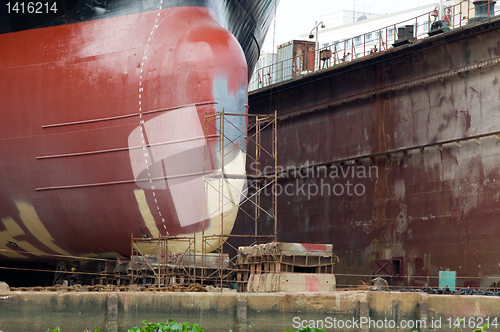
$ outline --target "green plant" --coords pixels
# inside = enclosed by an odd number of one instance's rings
[[[61,332],[60,327],[56,327],[55,329],[51,331],[50,329],[47,329],[46,332]],[[100,328],[97,328],[92,331],[94,332],[100,332]],[[92,332],[91,330],[87,329],[83,332]]]
[[[488,329],[489,324],[486,324],[480,328],[473,330],[473,332],[487,332],[486,329],[487,327]],[[454,329],[456,329],[458,327],[459,327],[461,332],[463,332],[461,325],[464,319],[460,318],[458,322],[453,328]]]
[[[197,324],[190,325],[188,322],[178,323],[174,319],[169,319],[168,322],[153,323],[149,323],[145,320],[141,322],[141,327],[134,327],[128,330],[128,332],[204,332],[206,331]]]
[[[486,328],[488,328],[489,324],[486,324],[480,328],[475,329],[473,332],[486,332]]]
[[[458,322],[458,324],[457,324],[452,328],[455,329],[458,327],[459,327],[461,332],[463,332],[462,328],[460,324],[461,324],[463,320],[461,317]]]
[[[315,328],[307,326],[307,327],[302,328],[296,331],[295,332],[328,332],[326,330]],[[284,332],[293,332],[295,331],[289,329],[287,329],[289,330],[285,330]]]

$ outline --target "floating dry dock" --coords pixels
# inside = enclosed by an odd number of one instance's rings
[[[249,93],[250,113],[263,114],[277,110],[278,166],[284,168],[277,185],[282,194],[278,198],[278,242],[332,243],[340,261],[335,267],[338,284],[355,284],[362,276],[391,275],[390,285],[438,286],[439,274],[448,270],[456,272],[456,284],[460,287],[487,287],[499,279],[500,231],[499,215],[500,115],[498,103],[500,66],[499,16],[376,53]],[[263,209],[271,205],[272,198],[269,194],[260,200]],[[241,221],[236,227],[244,228],[245,223]],[[262,140],[271,140],[262,132]],[[260,171],[267,165],[263,161]]]

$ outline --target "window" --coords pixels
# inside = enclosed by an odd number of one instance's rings
[[[389,29],[388,30],[388,36],[390,37],[394,35],[394,30],[395,29],[391,28]]]
[[[354,40],[355,45],[357,46],[361,45],[361,36],[357,36],[359,37],[355,37]]]
[[[366,40],[368,41],[372,39],[372,33],[368,33],[370,34],[366,34]]]
[[[423,24],[423,32],[427,32],[429,27],[429,22],[427,21],[426,20]]]

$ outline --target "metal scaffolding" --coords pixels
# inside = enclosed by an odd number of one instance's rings
[[[202,244],[203,266],[206,266],[206,254],[213,251],[219,254],[219,268],[206,276],[207,280],[217,278],[217,283],[221,289],[231,283],[238,283],[238,280],[229,280],[230,276],[238,271],[234,256],[230,261],[224,251],[224,243],[237,252],[237,248],[227,241],[231,238],[246,238],[254,240],[254,244],[264,240],[277,242],[277,198],[275,186],[277,182],[277,115],[258,115],[229,113],[223,112],[205,116],[205,138],[207,142],[205,154],[205,163],[204,167],[206,192],[211,191],[216,192],[218,196],[218,209],[208,218],[220,215],[220,232],[213,234],[205,234],[205,221],[203,221]],[[225,222],[229,222],[235,218],[234,214],[238,211],[253,222],[253,234],[237,234],[233,231],[226,232],[224,228]],[[246,157],[246,164],[253,163],[258,167],[252,167],[253,174],[231,174],[227,166],[235,154],[240,152]],[[272,197],[270,210],[264,209],[261,205],[261,196],[265,190],[270,188]],[[269,219],[275,224],[271,232],[259,232],[259,221],[264,218]],[[244,180],[245,186],[241,193],[231,184],[231,180]],[[267,138],[268,147],[263,144],[262,133],[266,129],[271,130]],[[243,118],[247,124],[246,131],[242,131],[236,124]],[[245,205],[251,205],[253,214],[241,207]],[[265,161],[266,166],[262,168],[261,161]]]
[[[230,260],[229,254],[224,252],[225,245],[237,252],[237,248],[227,241],[231,238],[251,238],[255,244],[277,240],[277,197],[275,187],[277,183],[277,138],[276,134],[277,124],[276,115],[258,115],[227,113],[223,112],[205,116],[205,148],[204,171],[205,200],[203,205],[204,217],[202,221],[201,246],[197,248],[197,237],[173,236],[154,238],[132,238],[132,254],[128,272],[133,284],[155,284],[159,287],[175,283],[198,283],[222,287],[243,281],[228,279],[239,271],[235,256]],[[237,212],[250,219],[253,229],[250,234],[235,234],[232,225],[235,221]],[[183,253],[174,253],[173,249],[169,250],[169,241],[186,241],[187,250]],[[267,189],[271,189],[271,207],[267,210],[261,206],[261,195]],[[258,223],[264,219],[273,221],[272,230],[263,231]],[[241,158],[237,174],[233,172],[235,168],[227,166],[237,158]],[[252,168],[253,173],[247,174],[246,170],[249,162],[258,166]],[[209,233],[207,222],[217,225]],[[266,129],[265,140],[262,133]],[[263,160],[266,166],[260,165]],[[235,180],[241,187],[235,185]]]
[[[175,236],[161,236],[158,238],[132,238],[132,248],[131,257],[128,274],[131,276],[131,283],[147,285],[155,284],[160,287],[176,283],[184,283],[185,276],[193,276],[189,282],[195,283],[196,267],[196,248],[195,237]],[[187,249],[182,253],[169,253],[169,241],[182,242],[187,242]]]

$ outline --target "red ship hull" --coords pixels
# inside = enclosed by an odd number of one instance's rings
[[[0,99],[2,103],[2,119],[0,127],[0,259],[24,261],[54,259],[41,254],[87,256],[130,255],[130,237],[189,234],[208,229],[214,220],[213,215],[207,217],[200,204],[204,191],[199,185],[203,164],[198,164],[206,144],[202,130],[205,116],[225,109],[241,113],[246,111],[248,68],[244,53],[233,35],[219,25],[212,9],[201,7],[177,7],[106,19],[18,32],[0,35],[0,44],[5,46],[0,54]],[[187,191],[178,189],[183,180],[196,189],[192,202],[186,201]]]

